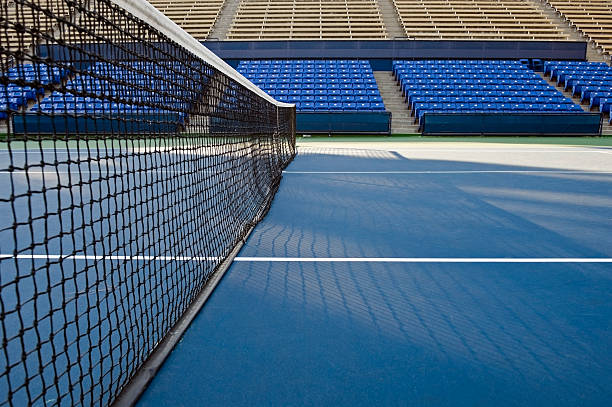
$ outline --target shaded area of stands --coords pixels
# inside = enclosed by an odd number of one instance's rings
[[[609,54],[612,53],[612,3],[608,0],[545,0],[573,26],[579,30],[604,51]]]
[[[387,38],[387,33],[380,12],[377,0],[242,0],[227,37],[232,40],[237,39],[349,39],[353,38],[374,39]]]
[[[581,102],[588,102],[590,109],[598,109],[600,113],[608,115],[608,121],[612,124],[612,117],[610,117],[612,106],[612,68],[601,62],[575,61],[547,61],[544,65],[546,75],[557,81],[558,86],[562,86],[567,90],[571,90],[572,94],[580,96]]]
[[[565,40],[569,38],[529,0],[393,0],[401,23],[408,37],[412,39],[470,39],[529,40]]]
[[[586,60],[587,43],[571,41],[498,41],[492,40],[484,41],[441,40],[437,41],[375,40],[306,40],[261,41],[208,41],[203,44],[221,58],[237,66],[239,61],[249,59],[368,59],[374,70],[392,71],[391,61],[395,59],[423,59],[428,58],[461,59],[512,59],[529,58],[575,60]]]

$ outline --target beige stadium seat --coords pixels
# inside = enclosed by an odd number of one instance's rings
[[[569,38],[529,0],[393,0],[398,16],[408,38],[423,39],[526,40],[565,40]]]
[[[4,0],[0,6],[0,16],[7,18],[6,27],[0,35],[8,37],[8,42],[12,50],[19,49],[23,50],[30,49],[33,45],[33,38],[30,32],[22,33],[17,33],[13,24],[18,21],[25,24],[27,31],[34,30],[42,34],[44,33],[55,38],[61,37],[64,33],[57,30],[57,20],[52,18],[45,18],[43,13],[38,13],[36,20],[32,19],[31,10],[30,6],[24,6],[19,3]],[[68,19],[71,11],[66,0],[47,0],[41,4],[42,9],[49,10],[52,14],[63,16]],[[39,43],[41,38],[37,38]]]
[[[609,54],[612,54],[612,1],[608,0],[548,0],[546,1],[572,25],[579,30],[604,51]]]
[[[242,0],[227,37],[231,40],[258,39],[266,40],[285,39],[386,39],[387,35],[379,8],[376,0]]]
[[[208,38],[212,29],[218,18],[225,0],[148,0],[150,3],[189,33],[197,39],[202,40]]]

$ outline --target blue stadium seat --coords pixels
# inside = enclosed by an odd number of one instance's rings
[[[279,87],[283,89],[289,89],[289,101],[295,103],[298,110],[370,110],[384,110],[384,105],[369,62],[360,60],[268,60],[264,61],[241,61],[238,65],[239,72],[251,79],[274,97],[278,98],[284,95],[278,91]]]
[[[414,110],[417,121],[425,112],[438,111],[469,112],[527,112],[550,111],[577,112],[583,110],[545,82],[541,77],[519,61],[444,61],[428,60],[426,61],[394,61],[393,66],[393,74],[398,81],[410,108]],[[544,64],[543,69],[551,71],[548,65]]]

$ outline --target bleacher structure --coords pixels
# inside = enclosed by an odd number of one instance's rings
[[[27,106],[37,102],[45,93],[45,88],[39,87],[21,86],[10,82],[8,85],[0,84],[0,120],[6,119],[9,111],[18,111],[25,110],[29,107]],[[49,67],[44,64],[20,64],[8,69],[7,75],[10,80],[20,80],[31,83],[39,83],[45,86],[51,86],[59,83],[68,76],[68,71],[57,67]]]
[[[29,32],[23,32],[16,30],[16,23],[33,28],[40,32],[55,35],[61,34],[56,31],[56,20],[41,16],[33,17],[32,14],[27,12],[27,8],[18,2],[11,0],[3,2],[0,8],[0,16],[9,24],[3,24],[3,35],[5,35],[12,49],[29,49],[32,45],[32,37]],[[66,0],[45,0],[45,7],[54,13],[65,16],[70,16],[70,6]]]
[[[541,77],[518,61],[512,60],[507,61],[451,60],[418,60],[414,61],[394,61],[394,73],[401,86],[402,91],[415,117],[415,121],[420,122],[425,113],[522,113],[526,112],[541,113],[582,112],[581,108],[549,85]]]
[[[387,34],[379,8],[377,0],[242,0],[235,16],[227,38],[231,40],[254,40],[293,39],[387,39]]]
[[[297,111],[384,111],[385,107],[381,97],[369,61],[350,60],[258,60],[256,61],[241,61],[237,70],[277,100],[296,104]]]
[[[570,90],[572,94],[579,97],[582,103],[588,103],[590,110],[597,110],[601,113],[608,116],[608,122],[612,123],[612,116],[610,116],[612,105],[612,68],[601,62],[575,61],[547,61],[545,64],[545,75],[556,81],[557,85]]]
[[[612,2],[608,0],[545,0],[561,15],[566,19],[569,24],[579,30],[590,40],[608,54],[612,54]]]
[[[432,39],[501,40],[568,40],[567,36],[529,0],[393,0],[401,23],[409,39],[426,40]]]
[[[202,40],[208,38],[213,27],[219,16],[225,0],[207,0],[203,1],[191,0],[149,0],[150,3],[190,34],[197,39]]]
[[[67,96],[60,92],[53,92],[31,108],[33,112],[39,111],[50,114],[66,114],[102,116],[106,115],[163,114],[172,111],[188,111],[189,107],[169,98],[166,98],[154,89],[165,90],[167,84],[165,79],[172,71],[182,69],[179,65],[167,63],[163,68],[159,66],[155,66],[155,77],[151,77],[151,67],[139,62],[121,62],[117,61],[117,65],[112,65],[102,62],[98,62],[89,67],[88,74],[81,74],[65,82],[65,89],[79,96]],[[111,82],[98,79],[111,76],[116,80]],[[206,78],[192,78],[198,82]],[[110,102],[118,98],[123,102]],[[81,96],[87,92],[92,96]],[[191,95],[186,94],[185,101]]]

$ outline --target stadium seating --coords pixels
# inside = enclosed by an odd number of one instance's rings
[[[401,23],[408,37],[412,39],[462,39],[527,40],[566,40],[567,36],[544,15],[528,0],[393,0]]]
[[[608,54],[612,53],[612,3],[608,0],[546,0],[551,6],[567,19],[569,23],[578,29],[590,39],[602,48]]]
[[[207,38],[218,17],[225,0],[208,0],[204,1],[188,0],[150,0],[149,2],[196,38],[202,40]],[[25,22],[27,26],[43,33],[48,33],[52,32],[53,25],[56,21],[41,19],[35,21],[30,18],[31,13],[23,12],[29,8],[19,4],[21,3],[10,0],[0,8],[0,15],[6,16],[8,22],[16,21]],[[31,46],[32,38],[29,32],[18,32],[13,24],[8,24],[6,28],[6,34],[14,48],[24,49]],[[39,5],[54,14],[67,16],[74,12],[74,3],[67,0],[45,0]],[[99,28],[103,30],[104,26]]]
[[[48,33],[55,22],[52,18],[38,18],[34,19],[31,12],[26,11],[30,9],[28,6],[12,0],[7,0],[0,8],[0,18],[6,22],[3,22],[2,35],[7,37],[12,50],[19,49],[26,49],[32,46],[32,36],[30,30],[33,29],[41,33]],[[46,0],[39,5],[54,14],[64,15],[68,16],[69,12],[66,0]],[[24,24],[29,29],[24,31],[17,29]],[[43,16],[42,12],[39,16]]]
[[[550,76],[552,80],[556,80],[558,85],[563,87],[567,90],[571,89],[573,95],[579,95],[582,102],[588,102],[591,109],[597,108],[602,113],[609,114],[612,103],[612,68],[602,62],[574,61],[547,61],[544,63],[545,75]]]
[[[241,61],[237,70],[269,94],[278,100],[290,103],[295,103],[298,111],[384,111],[385,109],[380,93],[369,62],[356,60],[257,60],[253,61]]]
[[[218,17],[225,0],[208,0],[204,1],[190,0],[149,0],[150,3],[197,39],[202,40],[206,39],[209,35]]]
[[[242,0],[228,35],[228,39],[382,39],[386,39],[387,35],[379,9],[377,0]]]
[[[30,110],[59,114],[82,115],[99,115],[125,113],[132,114],[166,113],[170,107],[172,111],[182,111],[184,117],[190,107],[177,102],[176,94],[169,102],[160,91],[170,84],[169,80],[162,79],[168,72],[169,67],[174,70],[181,69],[180,65],[166,66],[156,65],[155,71],[149,66],[140,66],[138,62],[126,62],[122,68],[101,62],[97,62],[88,69],[93,75],[82,74],[66,82],[66,93],[54,92]],[[112,76],[117,82],[111,83],[97,79],[96,74],[105,77]],[[88,92],[92,96],[71,96],[70,89],[79,93]],[[197,90],[186,88],[183,92],[197,92]],[[194,98],[185,97],[185,100],[194,100]],[[156,78],[150,77],[154,71]],[[174,87],[170,92],[177,92]],[[134,85],[140,88],[134,90]]]
[[[442,60],[418,60],[416,61],[394,61],[393,72],[400,84],[407,101],[415,116],[415,121],[420,123],[424,113],[448,113],[491,112],[495,113],[534,112],[582,112],[581,107],[575,104],[537,75],[518,61]]]
[[[0,84],[0,119],[6,119],[9,111],[17,111],[28,104],[29,101],[34,101],[46,91],[40,85],[59,83],[67,75],[67,71],[55,67],[51,68],[43,64],[24,64],[13,67],[8,70],[8,76],[9,80],[30,82],[32,86],[23,86],[10,83],[8,85]]]

